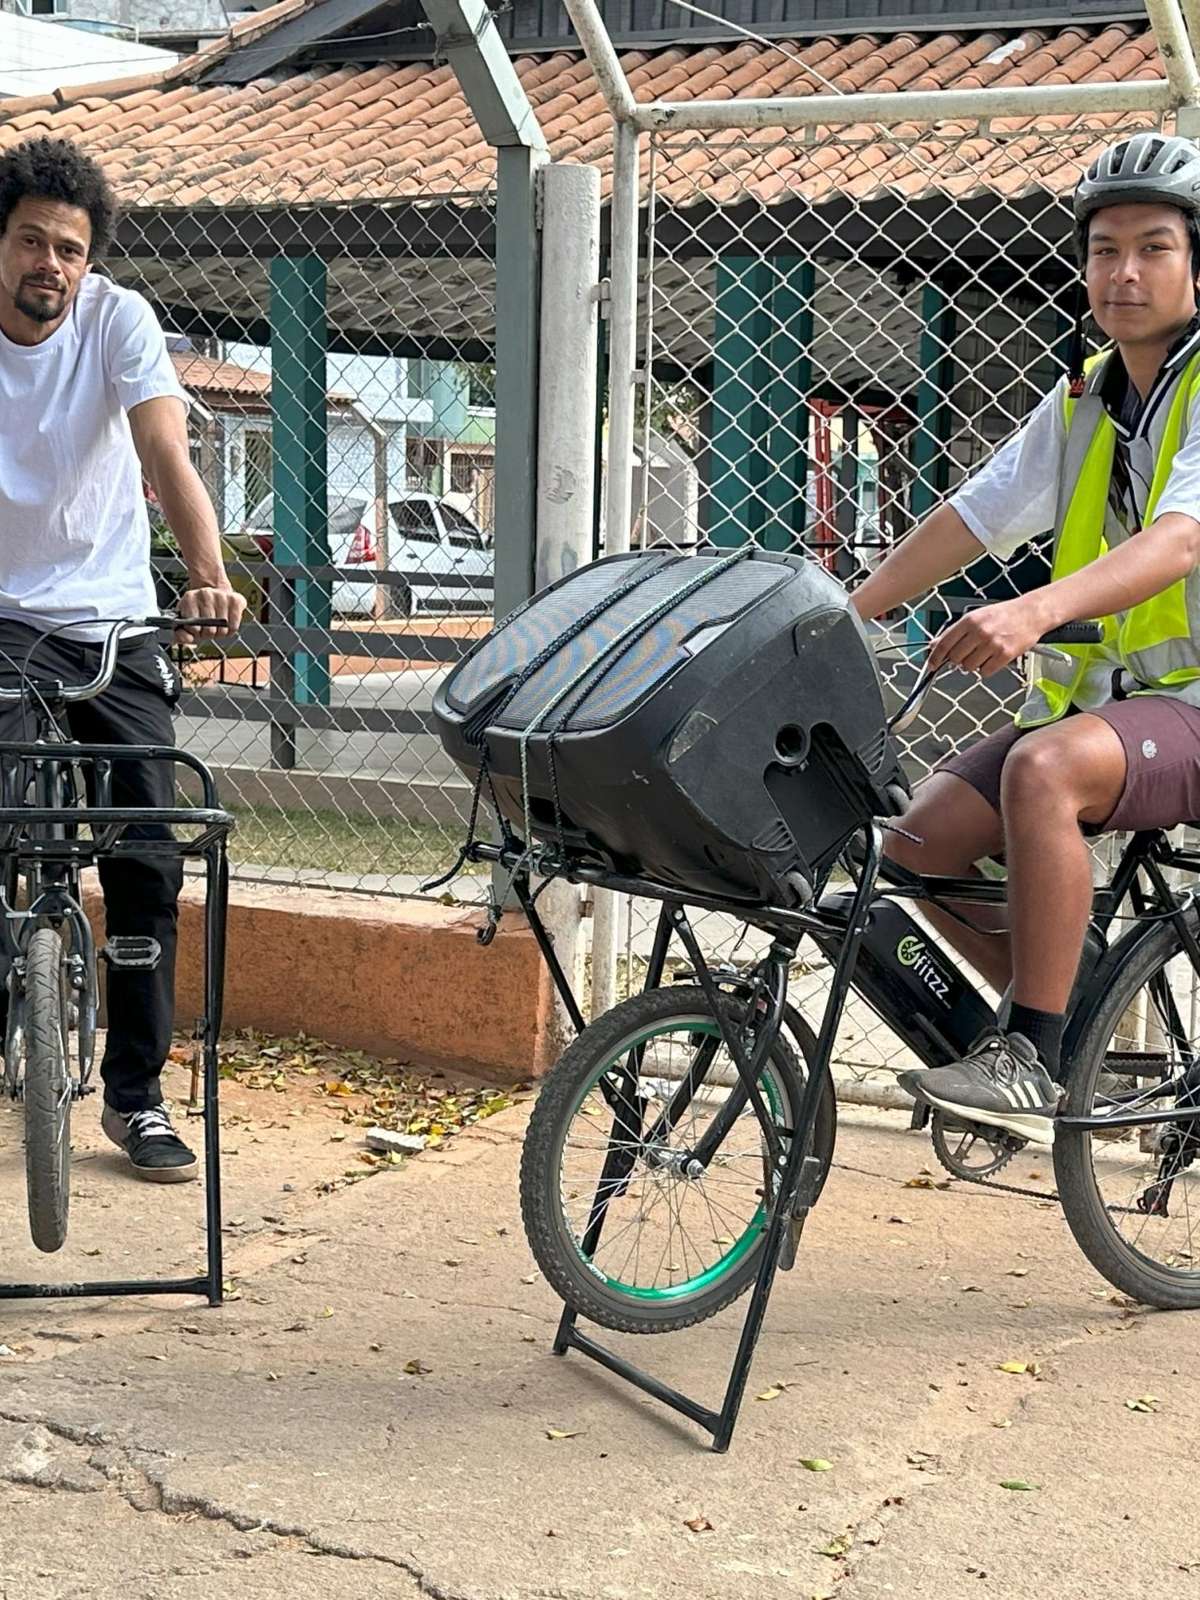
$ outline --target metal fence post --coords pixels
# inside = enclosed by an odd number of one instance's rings
[[[770,426],[768,401],[772,378],[768,355],[772,335],[771,300],[776,273],[771,262],[741,255],[720,257],[716,266],[715,325],[713,340],[712,431],[710,463],[713,514],[709,538],[718,546],[736,546],[755,539],[764,522],[769,468],[767,449]]]
[[[636,367],[640,138],[631,121],[618,121],[614,128],[613,186],[610,204],[611,230],[608,458],[607,462],[605,550],[608,555],[629,550],[631,524]],[[621,898],[606,891],[596,891],[593,906],[592,949],[592,1017],[597,1017],[615,1005],[617,952],[622,908]]]
[[[496,367],[495,614],[498,622],[534,593],[537,470],[539,249],[535,179],[541,157],[526,145],[498,149],[496,240]]]
[[[326,268],[320,257],[277,257],[270,261],[272,462],[274,513],[274,562],[282,566],[322,567],[329,564],[327,498]],[[331,620],[329,579],[287,579],[281,586],[295,627],[328,629]],[[329,656],[298,652],[292,657],[292,694],[297,705],[329,705],[330,698]],[[288,743],[294,761],[294,737]]]
[[[539,176],[543,222],[537,496],[536,589],[541,589],[590,561],[596,470],[596,390],[600,213],[600,174],[597,168],[577,164],[543,166]],[[540,903],[559,958],[577,992],[582,978],[581,891],[575,886],[555,881],[544,891]],[[555,1021],[558,1043],[564,1048],[574,1030],[559,1001]]]

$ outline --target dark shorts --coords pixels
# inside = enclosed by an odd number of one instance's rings
[[[1200,821],[1200,709],[1164,694],[1115,701],[1089,713],[1106,721],[1120,738],[1126,757],[1126,781],[1118,804],[1102,829],[1089,831],[1129,832],[1155,828],[1171,828],[1185,822]],[[985,738],[939,764],[936,770],[956,775],[970,784],[999,814],[1000,810],[1001,774],[1009,752],[1026,731],[1013,726]]]

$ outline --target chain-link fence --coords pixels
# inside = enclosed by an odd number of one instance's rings
[[[193,458],[216,508],[230,574],[248,605],[238,643],[183,651],[179,741],[211,764],[239,821],[232,847],[236,870],[245,877],[405,894],[442,871],[460,844],[469,795],[429,725],[433,694],[452,664],[492,623],[494,583],[495,306],[493,169],[488,165],[439,187],[437,175],[400,174],[394,196],[373,185],[369,203],[350,203],[315,170],[307,184],[291,175],[238,192],[224,173],[219,207],[187,194],[128,195],[120,239],[106,270],[149,297],[167,332],[177,374],[191,401],[189,428]],[[147,486],[159,600],[168,606],[186,580],[172,538]],[[482,882],[468,874],[454,892],[474,899]]]
[[[1069,195],[1088,158],[1115,133],[1146,122],[1108,117],[972,126],[654,133],[643,156],[643,267],[639,311],[639,382],[634,542],[734,545],[749,539],[775,549],[803,551],[850,585],[863,577],[933,507],[1015,430],[1062,373],[1074,319],[1077,273],[1070,242]],[[882,620],[877,641],[885,684],[898,696],[911,684],[930,636],[969,602],[1011,596],[1048,580],[1048,551],[1042,542],[1004,563],[987,556],[917,605]],[[907,768],[919,780],[946,754],[1010,720],[1024,686],[1016,669],[983,680],[946,672],[904,745]],[[859,1072],[904,1065],[891,1033],[855,1002],[840,1040],[841,1065]],[[635,984],[650,944],[656,906],[633,902],[625,942],[625,979]],[[706,948],[747,954],[755,944],[731,919],[709,917],[701,925]],[[820,991],[827,976],[819,964],[799,975],[798,998]]]

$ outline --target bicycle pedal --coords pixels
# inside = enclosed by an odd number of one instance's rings
[[[157,966],[161,957],[161,945],[156,939],[146,936],[116,935],[111,937],[99,953],[113,968],[124,969],[154,970]]]

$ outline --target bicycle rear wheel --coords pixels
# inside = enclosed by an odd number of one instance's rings
[[[1200,1309],[1200,1124],[1182,1118],[1144,1127],[1080,1130],[1060,1126],[1055,1133],[1054,1158],[1058,1191],[1066,1219],[1082,1252],[1104,1278],[1137,1301],[1164,1309]],[[1180,1102],[1179,1080],[1200,1057],[1200,982],[1173,926],[1165,921],[1140,943],[1114,977],[1103,1000],[1081,1038],[1072,1063],[1064,1114],[1094,1117],[1126,1110],[1167,1111]]]
[[[25,1148],[28,1210],[31,1235],[37,1248],[49,1254],[61,1248],[66,1239],[69,1208],[71,1081],[68,1059],[67,1021],[69,984],[64,947],[58,930],[38,927],[29,943],[23,984]]]
[[[605,1014],[581,1033],[546,1077],[526,1134],[521,1165],[521,1202],[527,1238],[544,1275],[570,1309],[609,1329],[634,1333],[667,1332],[692,1326],[721,1310],[751,1286],[758,1269],[772,1191],[764,1132],[752,1107],[746,1104],[705,1169],[689,1156],[726,1101],[737,1074],[706,996],[698,986],[675,986],[639,994]],[[762,1068],[758,1087],[786,1151],[797,1124],[808,1069],[780,1036]],[[813,1148],[824,1172],[832,1156],[835,1111],[828,1079],[818,1104]],[[815,1039],[794,1013],[788,1020],[809,1063],[815,1055]],[[744,1027],[745,1007],[730,996],[727,1020]],[[660,1121],[670,1107],[670,1127]]]

